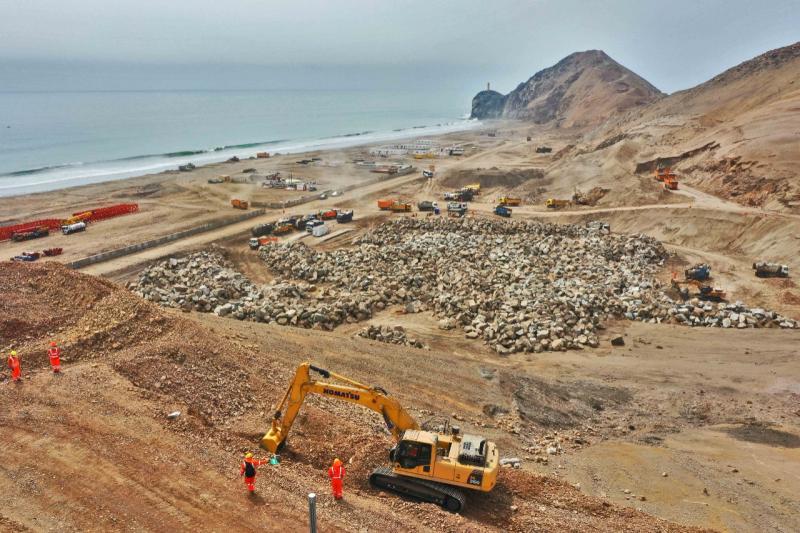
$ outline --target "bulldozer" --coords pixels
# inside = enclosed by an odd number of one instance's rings
[[[461,512],[465,505],[465,489],[487,493],[495,487],[499,469],[499,455],[496,445],[481,436],[461,433],[459,428],[453,426],[449,432],[434,432],[423,430],[414,418],[383,388],[369,386],[305,362],[299,365],[294,377],[273,416],[271,427],[262,439],[261,446],[273,453],[279,453],[285,446],[289,432],[307,395],[311,393],[360,405],[381,414],[395,442],[389,453],[390,466],[377,467],[370,475],[370,483],[373,487],[421,501],[434,503],[451,512]],[[311,377],[311,371],[328,380],[332,378],[343,384],[319,381]]]

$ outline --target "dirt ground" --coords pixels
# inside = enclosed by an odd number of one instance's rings
[[[20,350],[27,379],[19,386],[0,380],[0,400],[11,407],[0,414],[0,444],[6,452],[0,483],[7,504],[0,509],[0,529],[17,530],[305,529],[306,492],[319,492],[321,531],[679,531],[693,527],[727,531],[798,531],[800,512],[800,355],[797,331],[705,329],[623,322],[608,324],[599,349],[501,357],[455,331],[441,331],[431,314],[407,315],[390,308],[372,317],[372,324],[402,325],[431,350],[392,346],[355,336],[365,323],[343,326],[330,333],[161,310],[132,296],[114,283],[40,263],[32,265],[0,263],[0,348]],[[467,216],[491,216],[496,196],[518,194],[526,199],[513,215],[569,223],[605,219],[614,231],[647,233],[662,240],[674,255],[659,276],[664,282],[690,264],[704,260],[713,266],[713,283],[727,290],[730,298],[800,318],[800,292],[794,280],[756,279],[749,265],[756,259],[779,260],[797,273],[800,215],[722,200],[691,186],[666,194],[651,177],[636,176],[623,152],[597,166],[598,155],[574,153],[575,136],[512,123],[498,126],[496,138],[477,130],[447,137],[468,147],[465,157],[436,160],[437,178],[422,180],[418,173],[364,186],[332,199],[287,209],[284,213],[305,213],[334,205],[357,210],[353,224],[332,225],[336,234],[326,240],[294,234],[287,237],[324,249],[346,247],[367,228],[396,215],[377,210],[377,198],[442,201],[441,193],[476,177],[484,186]],[[522,458],[522,470],[502,469],[499,488],[490,495],[470,495],[463,517],[373,491],[365,481],[372,468],[384,462],[390,441],[375,413],[314,397],[302,411],[279,467],[262,467],[257,498],[248,499],[237,473],[242,451],[255,448],[295,366],[304,359],[390,391],[421,420],[444,416],[497,442],[503,456]],[[0,201],[0,219],[27,219],[139,198],[142,213],[98,223],[83,235],[51,237],[18,245],[0,242],[0,255],[69,243],[61,262],[141,241],[235,213],[227,204],[235,186],[206,184],[207,178],[260,164],[259,171],[285,164],[286,171],[317,173],[332,189],[374,177],[346,163],[366,148],[322,156],[340,166],[294,169],[300,155],[144,178]],[[275,275],[246,246],[250,226],[284,215],[279,211],[85,269],[85,273],[125,283],[154,260],[216,245],[255,283],[269,283]],[[544,198],[571,196],[576,184],[610,189],[596,206],[546,210]],[[335,455],[348,464],[347,500],[339,505],[331,500],[324,470]],[[64,345],[66,373],[57,377],[46,371],[45,343],[55,336]],[[610,336],[624,335],[624,347],[610,347]],[[552,154],[535,154],[537,145],[553,146]],[[177,409],[183,413],[174,421],[165,415]]]

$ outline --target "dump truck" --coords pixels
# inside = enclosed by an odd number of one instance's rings
[[[417,206],[419,211],[433,211],[438,207],[438,203],[437,202],[429,201],[422,201],[417,204]]]
[[[499,471],[499,453],[495,444],[481,435],[461,433],[460,428],[446,424],[440,432],[425,431],[402,405],[382,387],[366,385],[306,362],[298,366],[295,375],[272,417],[271,427],[261,440],[261,446],[273,453],[279,453],[284,449],[288,435],[308,394],[314,394],[363,406],[381,415],[395,443],[389,452],[389,466],[378,466],[370,475],[369,482],[375,489],[438,505],[451,512],[462,512],[466,503],[465,491],[488,493],[495,488]],[[310,376],[312,372],[329,381],[321,381]]]
[[[547,208],[559,209],[570,206],[572,203],[568,200],[550,198],[547,199],[545,204]]]
[[[352,210],[342,210],[337,213],[336,220],[339,223],[347,223],[353,221],[354,211]]]
[[[789,277],[789,269],[787,265],[765,262],[757,262],[753,264],[753,268],[757,277],[765,278],[770,277],[782,277],[784,278]]]
[[[79,232],[85,231],[87,227],[87,223],[82,221],[73,224],[62,226],[61,230],[63,235],[67,235]]]
[[[385,199],[381,199],[377,201],[377,205],[380,210],[390,210],[392,205],[397,202],[394,200]]]
[[[394,202],[390,208],[391,212],[408,212],[412,211],[412,204],[406,203]]]
[[[506,206],[501,204],[502,205],[497,205],[494,210],[494,213],[499,216],[509,218],[512,216],[512,209]]]
[[[267,223],[261,224],[254,226],[251,230],[251,235],[256,238],[259,237],[271,234],[275,228],[275,223],[271,222],[272,223]]]
[[[469,184],[463,187],[462,190],[468,190],[472,191],[475,196],[480,195],[481,189],[481,184],[479,183],[472,183],[474,184]]]
[[[11,240],[16,242],[20,242],[44,237],[49,235],[49,228],[45,226],[41,226],[27,231],[13,232],[11,235]]]
[[[243,200],[239,199],[232,199],[231,202],[232,207],[237,209],[241,209],[245,210],[248,209],[249,205],[248,201]]]
[[[685,270],[685,279],[690,280],[705,281],[711,277],[711,267],[706,264],[697,264]]]
[[[268,236],[263,236],[256,238],[250,238],[248,243],[251,250],[256,250],[263,246],[279,241],[276,237]]]
[[[678,190],[678,179],[673,175],[671,176],[665,176],[663,184],[665,190]]]
[[[499,205],[510,206],[517,206],[521,205],[522,199],[514,197],[507,197],[506,196],[498,198],[497,202]]]

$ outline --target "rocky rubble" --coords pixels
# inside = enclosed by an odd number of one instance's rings
[[[383,224],[362,236],[353,248],[322,252],[298,242],[262,247],[260,257],[272,271],[285,278],[259,288],[237,272],[216,252],[203,252],[159,263],[145,270],[132,288],[144,298],[168,306],[214,313],[239,319],[330,330],[341,324],[364,321],[390,306],[401,307],[406,313],[433,312],[442,329],[461,328],[467,338],[483,340],[498,353],[556,351],[599,346],[598,332],[609,317],[710,327],[769,327],[798,328],[797,322],[763,309],[749,309],[740,303],[713,303],[697,300],[673,301],[653,277],[668,254],[659,242],[647,236],[610,234],[593,226],[557,225],[531,221],[501,221],[482,219],[432,219],[400,218]],[[401,344],[409,340],[381,326],[370,326],[361,333],[364,337]]]
[[[417,339],[408,337],[403,327],[398,325],[393,327],[387,326],[371,325],[363,329],[357,334],[361,337],[388,343],[428,349],[429,347]]]

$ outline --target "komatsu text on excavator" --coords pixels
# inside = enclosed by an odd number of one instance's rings
[[[391,466],[380,467],[371,472],[370,483],[375,487],[419,500],[435,503],[452,512],[462,511],[465,504],[464,488],[489,493],[494,487],[498,476],[499,456],[495,444],[479,436],[463,434],[455,427],[448,433],[439,433],[422,430],[412,416],[381,387],[371,387],[305,362],[298,367],[295,376],[273,417],[271,428],[262,440],[262,446],[275,454],[285,446],[288,434],[307,394],[313,393],[358,404],[380,413],[396,443],[389,453]],[[311,378],[312,371],[327,379],[333,378],[346,384],[323,382]]]

